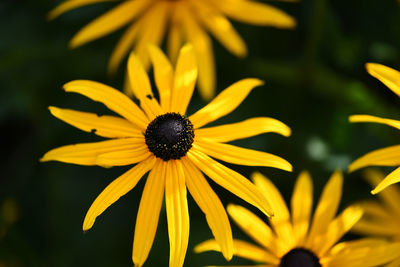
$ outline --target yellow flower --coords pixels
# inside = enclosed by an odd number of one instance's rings
[[[215,91],[215,65],[211,39],[208,35],[207,30],[228,50],[236,56],[243,57],[248,53],[245,43],[227,18],[228,17],[238,21],[250,24],[264,26],[274,26],[280,28],[293,28],[296,24],[293,18],[280,10],[269,5],[253,1],[241,0],[125,0],[111,10],[87,25],[74,36],[70,43],[73,48],[106,35],[124,26],[130,24],[113,51],[110,59],[108,68],[110,73],[115,72],[123,59],[132,48],[147,68],[149,59],[146,47],[149,43],[160,45],[167,34],[166,40],[169,57],[174,63],[182,43],[187,41],[192,42],[195,50],[199,66],[199,87],[202,98],[211,99]],[[101,2],[114,1],[116,0],[66,0],[49,13],[49,18],[52,19],[70,10],[86,5]]]
[[[90,229],[99,215],[122,196],[135,187],[142,176],[149,172],[138,210],[133,247],[133,262],[139,267],[145,262],[154,239],[165,189],[165,198],[170,246],[170,266],[182,266],[187,248],[189,233],[189,219],[186,192],[186,187],[205,215],[214,236],[221,246],[225,257],[231,259],[233,251],[232,235],[229,221],[223,206],[202,173],[224,188],[258,208],[267,215],[272,215],[271,207],[265,198],[249,180],[211,158],[212,157],[229,163],[253,166],[269,166],[289,171],[293,168],[286,160],[271,154],[238,147],[224,143],[234,140],[245,138],[267,132],[275,132],[286,136],[290,136],[290,129],[284,124],[274,119],[262,117],[249,119],[242,122],[206,128],[202,127],[230,113],[243,101],[253,88],[263,83],[257,79],[244,79],[232,85],[219,94],[213,101],[189,117],[184,116],[198,78],[194,52],[190,45],[186,45],[180,50],[175,71],[165,55],[155,46],[149,47],[160,103],[154,97],[148,77],[140,61],[135,55],[131,54],[128,61],[128,73],[131,86],[140,103],[140,108],[124,94],[101,83],[83,80],[72,81],[64,85],[65,91],[78,93],[104,104],[111,110],[123,117],[109,116],[99,116],[95,114],[65,109],[50,107],[51,113],[58,118],[82,130],[112,139],[100,142],[70,145],[54,149],[45,154],[41,161],[53,160],[82,165],[117,166],[138,164],[116,179],[98,196],[88,211],[83,224],[83,231]]]
[[[382,191],[379,195],[380,202],[371,200],[363,203],[364,214],[361,220],[356,224],[352,230],[354,232],[362,234],[388,238],[394,241],[400,242],[400,205],[399,207],[400,199],[400,187],[394,185]],[[381,172],[376,170],[368,169],[365,173],[365,177],[370,184],[375,187],[384,179],[384,174]],[[396,267],[400,266],[400,251],[397,252],[398,258],[385,267]]]
[[[382,240],[372,239],[366,239],[337,243],[346,232],[359,220],[363,213],[361,207],[357,205],[350,206],[334,219],[341,198],[343,178],[341,172],[335,172],[324,188],[312,220],[311,216],[313,197],[313,187],[311,178],[307,172],[302,172],[296,183],[291,201],[291,215],[282,196],[270,180],[258,173],[253,174],[253,181],[260,191],[268,198],[275,213],[274,217],[269,219],[270,227],[252,212],[243,207],[235,205],[228,205],[228,212],[241,229],[249,235],[259,246],[254,245],[246,241],[234,240],[234,255],[262,263],[262,266],[293,267],[299,266],[306,267],[343,267],[364,267],[380,265],[394,259],[395,255],[400,249],[400,244],[390,244]],[[208,240],[195,247],[195,252],[202,252],[211,250],[220,251],[220,247],[215,240]]]
[[[367,166],[397,166],[397,168],[392,172],[371,191],[372,194],[376,194],[391,185],[400,181],[400,158],[400,146],[397,145],[370,152],[354,161],[349,167],[349,171],[351,172]],[[400,72],[380,64],[372,63],[367,63],[366,66],[368,73],[378,79],[400,97]],[[384,124],[396,128],[400,130],[400,121],[368,115],[353,115],[349,117],[350,122],[370,122]]]

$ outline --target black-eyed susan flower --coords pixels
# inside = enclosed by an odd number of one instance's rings
[[[242,240],[234,240],[234,255],[261,263],[261,266],[292,267],[360,267],[377,266],[393,259],[400,249],[400,244],[391,244],[382,240],[366,239],[337,243],[341,238],[361,217],[363,212],[360,206],[354,205],[347,208],[339,215],[335,217],[341,197],[343,178],[340,172],[335,172],[324,188],[312,219],[311,218],[313,198],[313,187],[311,179],[307,172],[302,172],[297,180],[291,200],[291,214],[282,196],[270,180],[258,173],[253,175],[253,180],[258,189],[267,197],[275,213],[273,217],[269,219],[269,225],[246,208],[236,205],[228,205],[228,212],[237,225],[256,242],[258,246]],[[195,247],[195,252],[202,252],[212,250],[221,251],[219,244],[214,240],[208,240]]]
[[[116,166],[137,164],[108,185],[92,204],[84,220],[83,227],[84,232],[92,227],[97,217],[108,207],[132,189],[145,174],[149,172],[140,203],[136,223],[133,247],[133,261],[135,265],[142,266],[148,255],[155,236],[164,190],[170,245],[170,266],[182,266],[187,248],[189,235],[189,217],[186,195],[188,190],[206,216],[207,221],[216,240],[220,244],[225,258],[230,259],[233,253],[233,244],[230,224],[223,206],[203,175],[203,173],[224,188],[258,208],[267,215],[272,215],[272,210],[268,201],[249,180],[238,173],[226,167],[212,158],[235,164],[254,166],[268,166],[290,171],[293,167],[285,160],[272,154],[238,147],[225,143],[233,140],[240,139],[268,132],[275,132],[286,136],[290,135],[290,129],[284,124],[274,119],[263,117],[249,119],[242,122],[212,127],[202,127],[230,113],[240,104],[253,88],[263,83],[257,79],[244,79],[228,87],[206,106],[190,116],[186,117],[186,111],[195,86],[197,75],[197,67],[192,47],[188,45],[181,49],[175,70],[162,52],[155,46],[149,49],[154,68],[155,82],[158,88],[159,102],[153,94],[149,79],[139,59],[132,53],[128,61],[128,72],[132,90],[140,102],[140,107],[122,93],[101,83],[83,80],[72,81],[64,85],[65,91],[78,93],[102,103],[122,117],[112,116],[99,116],[95,114],[65,109],[50,107],[51,113],[58,118],[82,130],[95,133],[111,140],[65,146],[48,151],[41,160],[46,161],[54,160],[69,163],[84,165]]]
[[[400,199],[400,187],[396,185],[392,185],[392,186],[382,191],[378,196],[380,201],[372,200],[368,200],[362,203],[364,214],[360,221],[356,224],[352,230],[353,232],[376,237],[384,237],[393,241],[400,242],[400,205],[399,207]],[[365,177],[370,184],[374,187],[378,185],[383,180],[385,175],[377,170],[369,169],[365,171]],[[396,267],[400,266],[400,249],[397,253],[398,257],[391,263],[384,267]]]
[[[372,195],[378,193],[389,186],[400,181],[400,145],[396,145],[370,152],[351,163],[348,170],[351,172],[364,167],[371,166],[396,166],[397,168],[389,174],[371,191]],[[366,66],[368,73],[379,80],[383,83],[396,94],[400,97],[400,72],[380,64],[372,63],[367,63]],[[350,122],[370,122],[384,124],[400,130],[400,121],[396,120],[390,119],[367,115],[353,115],[349,117]]]
[[[242,0],[136,0],[121,0],[117,6],[87,25],[74,36],[70,43],[70,47],[76,47],[106,35],[124,26],[128,27],[113,51],[110,59],[108,68],[110,73],[115,72],[123,59],[133,47],[135,53],[142,61],[146,68],[149,58],[146,47],[150,43],[158,45],[162,43],[165,35],[169,57],[174,63],[182,43],[188,41],[193,43],[199,66],[199,89],[203,98],[209,99],[214,95],[215,87],[215,65],[211,39],[207,32],[211,33],[227,50],[239,57],[244,57],[247,53],[246,45],[227,18],[228,17],[244,23],[263,26],[272,26],[280,28],[293,28],[296,24],[293,18],[275,7],[254,1]],[[101,2],[114,1],[116,0],[66,0],[49,13],[49,18],[54,18],[70,10],[83,6]]]

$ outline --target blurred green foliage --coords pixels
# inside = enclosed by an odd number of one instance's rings
[[[78,29],[114,4],[108,3],[85,7],[68,13],[51,23],[45,20],[46,13],[60,2],[48,0],[1,0],[0,5],[0,130],[1,135],[0,216],[0,266],[130,266],[134,225],[143,182],[106,211],[97,221],[93,229],[83,236],[81,227],[85,213],[93,200],[109,182],[124,172],[127,168],[103,169],[99,167],[85,167],[52,162],[41,164],[38,159],[48,150],[61,145],[98,140],[94,135],[81,132],[50,116],[47,107],[51,105],[101,113],[107,112],[104,107],[80,96],[66,93],[60,89],[63,83],[76,79],[88,79],[106,83],[122,89],[123,72],[115,80],[106,77],[107,60],[119,36],[120,32],[74,50],[67,49],[68,41]],[[266,85],[255,90],[237,110],[216,123],[240,121],[255,116],[271,116],[286,123],[293,129],[293,135],[288,139],[273,134],[259,136],[235,142],[243,146],[270,152],[288,159],[294,166],[294,174],[265,168],[231,167],[248,176],[252,171],[259,170],[272,179],[289,200],[296,175],[303,169],[309,170],[314,178],[316,197],[333,170],[341,169],[345,172],[349,162],[371,150],[400,142],[399,132],[386,126],[348,123],[348,115],[362,113],[400,119],[400,100],[379,82],[367,74],[364,67],[365,62],[377,62],[400,70],[400,6],[396,0],[331,0],[304,0],[298,3],[270,2],[298,18],[298,29],[286,30],[234,24],[249,46],[249,56],[245,59],[237,59],[222,48],[218,43],[214,43],[218,73],[218,91],[243,77],[258,77],[266,81]],[[191,235],[185,266],[200,266],[225,263],[221,255],[214,253],[197,255],[192,252],[193,246],[211,236],[204,217],[190,198]],[[165,213],[162,213],[156,238],[146,266],[167,266],[169,248]],[[342,206],[357,200],[370,197],[369,188],[361,178],[360,172],[346,176]],[[214,188],[225,204],[232,202],[245,204],[214,184]],[[205,104],[195,92],[189,114]],[[235,237],[246,238],[237,228],[233,227]],[[249,263],[235,258],[232,263]]]

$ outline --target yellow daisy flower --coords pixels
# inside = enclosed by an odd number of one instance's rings
[[[225,48],[238,57],[244,57],[247,53],[246,45],[227,18],[228,17],[244,23],[263,26],[272,26],[280,28],[293,28],[297,24],[293,18],[275,7],[254,1],[242,0],[178,0],[122,0],[116,7],[88,24],[75,35],[69,45],[73,48],[99,38],[130,24],[113,51],[109,63],[108,69],[110,73],[115,72],[123,59],[132,48],[147,68],[149,58],[146,47],[149,43],[160,45],[167,34],[167,48],[170,59],[175,62],[179,49],[184,42],[188,41],[193,43],[199,66],[199,85],[200,93],[204,99],[211,99],[215,91],[215,67],[212,43],[207,31],[213,35]],[[66,0],[50,12],[48,17],[52,19],[70,10],[83,6],[101,2],[114,1],[116,0]]]
[[[286,160],[271,154],[238,147],[224,143],[234,140],[245,138],[267,132],[275,132],[286,136],[290,136],[290,129],[284,124],[274,119],[262,117],[249,119],[242,122],[205,128],[204,126],[230,113],[242,102],[254,87],[262,85],[262,81],[255,79],[244,79],[230,86],[218,95],[212,102],[188,117],[185,114],[194,89],[197,77],[197,68],[194,51],[190,45],[186,45],[180,50],[175,71],[165,55],[155,46],[149,47],[160,103],[154,97],[148,77],[139,59],[133,54],[129,57],[128,64],[129,82],[140,103],[140,108],[125,95],[117,90],[100,83],[84,80],[73,81],[64,85],[65,91],[78,93],[103,104],[122,117],[110,116],[100,116],[91,113],[50,107],[51,113],[56,117],[82,130],[112,139],[105,141],[65,146],[51,150],[44,155],[41,161],[53,160],[82,165],[117,166],[137,164],[112,182],[96,199],[88,211],[83,224],[83,231],[89,230],[102,212],[121,197],[134,188],[143,175],[149,172],[140,203],[137,218],[133,246],[133,261],[136,266],[142,266],[147,257],[155,236],[164,190],[170,243],[170,266],[182,266],[187,248],[189,233],[189,218],[186,194],[186,187],[205,215],[214,236],[221,246],[224,256],[228,259],[232,258],[233,247],[231,230],[227,215],[218,197],[213,191],[202,173],[224,188],[256,207],[266,214],[271,216],[272,210],[267,200],[249,180],[218,162],[211,157],[230,163],[253,166],[266,166],[291,171],[292,167]]]
[[[400,242],[400,205],[399,207],[400,199],[400,186],[394,185],[384,190],[378,195],[380,202],[374,200],[366,201],[363,204],[364,214],[360,221],[353,227],[352,231],[361,234],[388,238],[394,241]],[[381,172],[376,170],[368,169],[365,173],[365,177],[370,184],[374,187],[378,185],[384,178],[384,174]],[[398,251],[396,260],[385,266],[388,267],[396,267],[400,266],[400,251]]]
[[[391,185],[400,181],[400,146],[398,145],[372,151],[359,158],[349,165],[349,172],[352,172],[358,169],[369,166],[397,166],[397,168],[378,184],[375,189],[371,191],[372,194],[376,194]],[[380,64],[372,63],[367,63],[366,66],[368,73],[379,80],[400,97],[400,72]],[[368,115],[353,115],[349,117],[349,122],[370,122],[384,124],[400,130],[400,121]]]
[[[261,266],[276,267],[354,267],[361,267],[376,266],[387,262],[393,259],[400,249],[400,243],[392,244],[376,239],[366,239],[337,243],[341,238],[361,217],[363,212],[360,206],[353,205],[345,209],[341,214],[334,218],[338,208],[342,191],[343,178],[341,172],[335,172],[324,188],[312,220],[311,216],[313,197],[313,187],[311,177],[307,172],[303,172],[299,176],[295,186],[291,201],[291,215],[282,196],[272,182],[259,173],[255,173],[252,178],[256,186],[266,197],[270,202],[275,214],[269,221],[270,225],[268,225],[246,208],[236,205],[229,205],[227,209],[229,214],[241,229],[260,245],[254,245],[246,241],[234,240],[234,255],[262,263]],[[211,250],[221,251],[219,244],[214,240],[208,240],[195,247],[195,252],[202,252]]]

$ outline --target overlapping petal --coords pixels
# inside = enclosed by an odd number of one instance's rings
[[[383,83],[390,89],[399,96],[400,96],[400,72],[396,70],[386,66],[380,64],[374,63],[366,63],[366,68],[369,74],[381,81]]]

